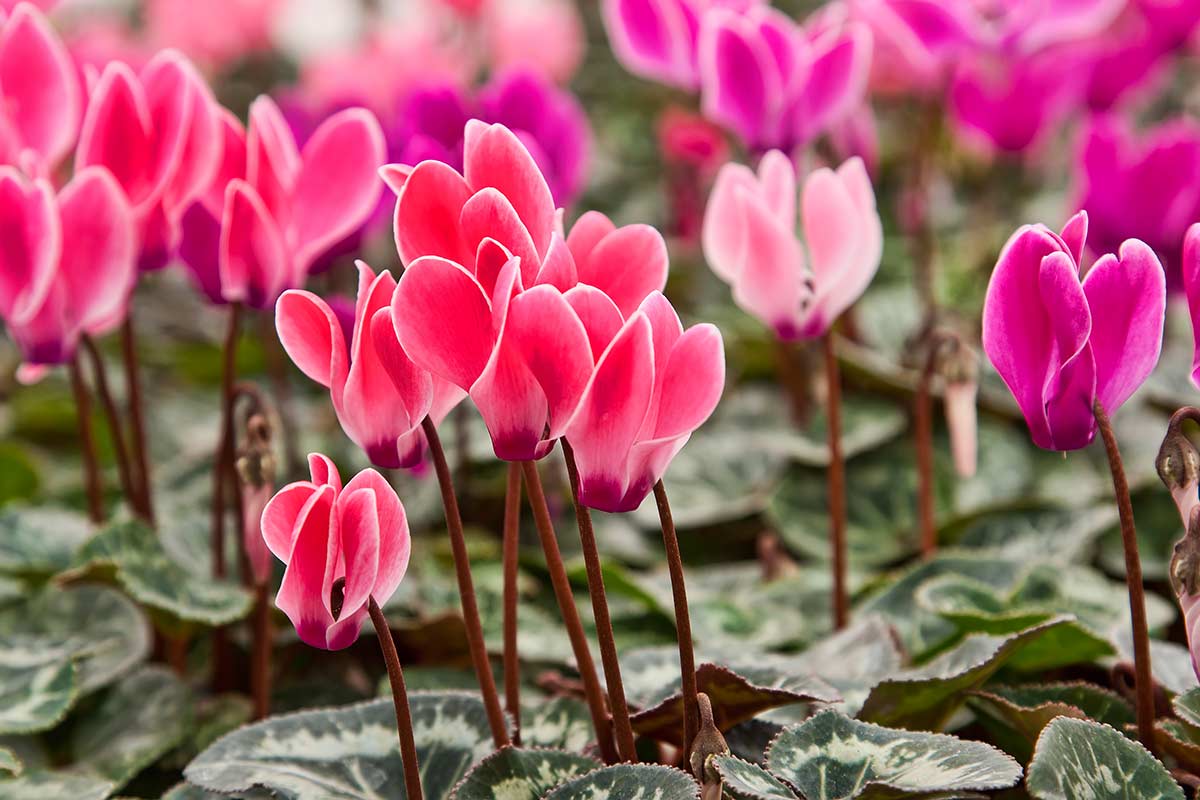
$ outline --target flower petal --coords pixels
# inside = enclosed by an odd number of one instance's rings
[[[329,608],[329,588],[327,578],[331,573],[330,562],[336,560],[336,542],[333,535],[333,509],[335,492],[331,487],[323,486],[313,492],[298,515],[293,536],[293,544],[276,602],[277,607],[288,616],[302,641],[312,646],[327,650],[327,629],[334,623]]]
[[[623,316],[610,297],[602,291],[594,287],[580,284],[567,291],[564,296],[583,325],[588,337],[594,360],[598,361],[613,339],[621,329],[624,323]]]
[[[511,203],[498,189],[487,188],[478,192],[468,199],[462,209],[460,221],[463,238],[471,248],[489,239],[499,244],[511,255],[521,258],[523,283],[532,285],[537,275],[541,259],[532,239]]]
[[[460,264],[471,265],[474,254],[466,244],[460,228],[460,218],[463,207],[472,194],[463,177],[451,167],[439,161],[423,161],[413,169],[398,199],[394,220],[396,245],[402,262],[407,265],[424,256],[438,256]]]
[[[318,490],[317,486],[307,480],[286,485],[275,494],[266,505],[262,513],[261,524],[262,534],[268,548],[280,560],[285,563],[290,560],[294,543],[294,536],[301,513],[310,499]]]
[[[230,302],[241,302],[253,308],[266,309],[275,303],[281,292],[292,285],[293,271],[287,256],[281,232],[257,192],[245,180],[234,180],[227,188],[220,243],[220,273],[225,299]]]
[[[296,366],[310,379],[326,387],[345,382],[349,366],[346,341],[339,320],[325,301],[313,293],[302,290],[288,290],[281,295],[276,304],[275,315],[276,327],[281,344]]]
[[[381,606],[385,605],[401,582],[406,572],[410,557],[411,541],[405,509],[395,491],[383,476],[374,470],[367,469],[361,472],[346,485],[345,493],[368,491],[374,495],[374,510],[377,520],[379,534],[378,567],[375,581],[369,592]]]
[[[12,326],[21,326],[39,312],[54,284],[62,247],[61,226],[51,185],[44,181],[30,182],[10,166],[0,169],[0,315]]]
[[[109,169],[122,187],[138,215],[144,215],[158,198],[156,183],[152,174],[152,154],[154,146],[154,134],[149,105],[138,79],[127,66],[119,62],[111,62],[106,66],[90,96],[76,153],[75,170],[92,165],[104,166]]]
[[[668,269],[668,256],[666,244],[660,233],[651,226],[638,224],[619,228],[599,241],[585,260],[577,265],[580,282],[599,288],[611,298],[625,316],[631,315],[649,293],[665,288]]]
[[[473,193],[489,187],[497,189],[511,204],[530,236],[540,257],[544,256],[549,246],[551,234],[554,230],[555,209],[551,193],[546,181],[529,152],[516,136],[505,126],[498,124],[489,125],[472,119],[467,125],[465,133],[465,165],[464,176]]]

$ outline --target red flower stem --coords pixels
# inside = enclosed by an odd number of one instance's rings
[[[92,364],[93,384],[105,413],[118,469],[118,475],[122,490],[128,504],[135,513],[145,518],[144,507],[140,494],[140,487],[132,476],[129,456],[125,440],[125,434],[119,412],[110,390],[102,356],[90,336],[84,335],[80,341]]]
[[[1130,607],[1135,673],[1135,701],[1138,736],[1144,746],[1153,753],[1155,749],[1154,727],[1155,715],[1154,690],[1144,589],[1135,525],[1127,481],[1117,442],[1107,413],[1097,400],[1093,410],[1104,444],[1110,467],[1120,520]]]
[[[683,730],[684,762],[688,762],[693,741],[699,729],[699,705],[694,650],[682,560],[677,535],[669,502],[663,482],[659,480],[655,485],[654,490],[672,589],[681,672],[681,683],[684,706],[684,726]]]
[[[413,731],[413,724],[406,686],[392,634],[386,619],[375,599],[372,595],[369,599],[369,612],[379,640],[391,685],[402,763],[404,772],[407,800],[422,800],[423,796]]]
[[[605,589],[601,562],[589,509],[580,501],[580,479],[572,448],[564,438],[562,444],[585,562],[588,584],[613,720],[614,736],[618,753],[622,761],[634,763],[638,761],[625,691],[623,686],[616,644]]]
[[[617,756],[613,746],[611,726],[598,676],[570,585],[535,462],[526,460],[522,465],[527,493],[534,516],[553,589],[567,632],[584,688],[599,747],[606,763],[615,763]]]
[[[831,562],[833,591],[832,598],[834,629],[839,630],[845,627],[848,621],[848,598],[846,584],[847,558],[846,524],[845,467],[841,443],[841,398],[840,373],[831,331],[822,338],[823,351],[827,389],[827,421],[830,462],[828,472],[828,501],[830,516],[832,558]]]
[[[131,427],[132,451],[137,473],[142,501],[142,510],[152,527],[155,523],[151,469],[149,461],[139,360],[136,347],[136,334],[131,310],[121,326],[121,337],[128,404]]]
[[[923,557],[928,558],[934,554],[938,546],[934,502],[934,462],[932,436],[932,406],[931,385],[936,359],[936,341],[931,344],[917,384],[913,402],[913,425],[916,456],[917,478],[917,512],[920,535],[920,549]]]
[[[495,745],[499,749],[511,744],[486,648],[477,600],[472,579],[463,526],[451,475],[436,427],[428,415],[421,423],[428,443],[441,490],[448,532],[452,549],[469,648]]]
[[[241,307],[237,302],[229,306],[226,332],[222,348],[221,419],[218,441],[213,463],[211,556],[214,578],[224,578],[226,574],[225,543],[226,484],[231,470],[236,370],[236,355]],[[223,691],[232,680],[228,644],[225,629],[218,627],[213,630],[212,655],[214,690]]]
[[[811,400],[805,374],[798,361],[801,355],[791,342],[776,338],[774,347],[777,375],[785,390],[789,403],[789,409],[792,422],[798,426],[805,424],[810,414]]]
[[[507,472],[502,547],[503,595],[503,661],[505,704],[514,725],[513,739],[515,744],[520,745],[520,667],[518,649],[518,617],[519,581],[518,566],[521,487],[521,469],[519,463],[509,462]]]
[[[253,622],[252,663],[251,677],[255,719],[262,719],[269,716],[271,688],[271,659],[273,635],[271,620],[271,604],[268,585],[264,582],[255,586],[255,605]]]
[[[89,394],[76,357],[67,365],[76,407],[76,414],[84,468],[84,482],[88,505],[89,517],[94,524],[102,524],[106,519],[103,497],[103,486],[96,451],[91,415],[91,404]]]

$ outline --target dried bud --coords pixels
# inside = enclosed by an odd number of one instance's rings
[[[977,458],[977,414],[976,403],[978,380],[978,356],[959,336],[951,334],[942,338],[936,356],[938,373],[942,376],[944,387],[944,410],[956,472],[960,477],[969,478],[975,474]]]
[[[1156,468],[1161,481],[1171,493],[1185,525],[1190,524],[1192,510],[1199,505],[1198,492],[1200,485],[1200,454],[1175,423],[1169,426],[1156,459]]]
[[[796,562],[791,558],[777,534],[772,531],[763,531],[758,537],[756,547],[763,580],[769,582],[798,573],[799,568]]]
[[[1169,571],[1170,581],[1177,596],[1194,595],[1200,594],[1200,505],[1192,509],[1185,535],[1175,544]]]
[[[698,700],[700,723],[700,728],[693,742],[689,760],[692,772],[702,783],[707,791],[712,786],[720,787],[722,781],[720,775],[709,763],[709,756],[729,754],[728,744],[715,723],[710,699],[706,693],[698,693]],[[715,796],[719,797],[721,792],[717,791]]]
[[[271,444],[271,428],[265,416],[256,413],[250,416],[246,424],[245,433],[236,464],[239,476],[243,483],[254,487],[273,486],[276,463]]]
[[[274,491],[275,459],[271,446],[271,427],[265,415],[255,412],[247,420],[242,443],[236,463],[240,484],[243,518],[243,545],[256,584],[261,585],[269,579],[272,564],[271,555],[262,536],[261,525],[261,516]]]

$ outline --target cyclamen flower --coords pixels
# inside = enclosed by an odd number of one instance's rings
[[[438,424],[463,397],[463,391],[415,366],[398,344],[391,321],[390,306],[396,282],[386,270],[376,275],[368,265],[359,261],[359,286],[351,336],[347,338],[335,311],[322,298],[303,290],[289,290],[279,298],[276,308],[276,325],[282,344],[296,365],[311,379],[330,389],[333,405],[344,431],[367,455],[375,465],[385,468],[409,468],[421,463],[425,441],[419,425],[427,414]]]
[[[797,238],[796,173],[789,158],[777,151],[770,151],[761,160],[757,175],[746,166],[730,163],[719,174],[706,211],[703,235],[704,252],[712,270],[733,287],[734,302],[773,329],[782,340],[823,336],[843,312],[863,293],[878,269],[882,252],[882,225],[876,209],[873,189],[861,159],[851,158],[834,171],[827,168],[815,170],[806,178],[800,197],[799,217],[804,231],[804,243]]]
[[[1182,262],[1182,283],[1192,322],[1195,345],[1191,378],[1194,385],[1200,387],[1200,223],[1194,223],[1188,230],[1184,239]],[[1194,498],[1196,487],[1192,486],[1191,490]]]
[[[264,95],[252,103],[248,133],[229,113],[222,120],[225,158],[209,192],[187,213],[185,240],[180,252],[201,288],[213,302],[240,302],[259,309],[271,308],[283,290],[302,285],[314,261],[356,228],[372,213],[381,190],[375,173],[384,159],[384,137],[374,117],[364,109],[350,109],[336,114],[320,125],[301,151],[276,104]]]
[[[1012,393],[1027,421],[1034,444],[1045,449],[1066,451],[1085,447],[1095,436],[1094,406],[1097,402],[1111,416],[1151,374],[1161,350],[1166,300],[1165,279],[1160,261],[1146,244],[1133,238],[1122,244],[1118,255],[1104,254],[1081,279],[1080,266],[1088,229],[1087,212],[1081,212],[1070,219],[1059,235],[1042,225],[1023,226],[1010,239],[1001,254],[989,284],[983,312],[983,348]]]
[[[869,26],[873,37],[873,49],[870,82],[872,92],[887,94],[909,93],[922,94],[937,92],[943,89],[955,61],[978,44],[981,34],[972,4],[968,2],[947,2],[943,0],[850,0],[851,17]]]
[[[120,188],[108,170],[92,167],[80,171],[57,195],[47,179],[30,180],[11,167],[0,167],[0,314],[26,362],[20,374],[26,380],[35,379],[43,367],[70,362],[83,334],[106,334],[124,318],[136,275],[136,237],[130,209]]]
[[[120,61],[107,65],[92,89],[76,153],[76,170],[92,165],[108,167],[126,193],[139,226],[142,270],[163,267],[179,245],[181,216],[210,183],[221,162],[220,110],[211,91],[192,65],[179,53],[169,50],[160,52],[136,74]]]
[[[74,145],[79,132],[82,105],[80,83],[69,53],[44,16],[33,4],[19,3],[6,20],[0,10],[0,156],[0,163],[16,165],[31,176],[45,176],[53,171]]]
[[[631,511],[638,507],[694,432],[713,412],[724,388],[724,355],[721,334],[715,326],[701,323],[685,331],[673,309],[662,293],[653,292],[627,320],[599,291],[587,297],[589,312],[585,317],[597,366],[564,433],[574,452],[580,478],[580,502],[607,512]]]
[[[344,486],[333,462],[321,454],[309,455],[311,480],[288,484],[271,499],[262,515],[262,534],[271,552],[287,565],[275,605],[288,616],[302,641],[314,647],[331,650],[343,649],[354,643],[368,614],[369,597],[383,607],[399,585],[409,562],[411,543],[405,509],[393,489],[379,473],[367,468]]]

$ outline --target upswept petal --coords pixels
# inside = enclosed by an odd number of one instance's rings
[[[1189,227],[1184,240],[1182,263],[1182,282],[1190,313],[1195,344],[1191,377],[1193,384],[1200,388],[1200,223],[1195,223]]]
[[[695,65],[689,44],[691,36],[689,25],[678,0],[604,0],[601,7],[606,30],[615,55],[622,64],[633,73],[685,89],[694,89],[697,81]]]
[[[477,192],[463,205],[460,220],[462,235],[468,246],[475,249],[486,240],[490,240],[502,246],[510,257],[515,255],[521,259],[523,284],[532,285],[537,277],[541,257],[528,231],[507,197],[495,188],[486,188]]]
[[[601,356],[623,325],[624,321],[622,314],[610,297],[602,291],[594,287],[580,284],[565,292],[564,296],[586,331],[594,360],[598,362]]]
[[[0,314],[10,325],[18,327],[28,321],[39,311],[53,287],[62,250],[61,226],[52,188],[46,181],[29,182],[13,167],[0,167]]]
[[[611,298],[625,316],[631,315],[649,293],[665,289],[668,270],[668,256],[666,244],[659,232],[649,225],[635,224],[617,229],[599,241],[584,261],[577,264],[580,282],[600,288]]]
[[[288,616],[302,641],[312,646],[324,649],[328,647],[327,630],[333,621],[329,608],[330,561],[336,561],[336,541],[333,529],[333,508],[336,491],[329,486],[323,486],[312,493],[299,513],[294,529],[292,546],[283,580],[276,598],[276,606]]]
[[[578,218],[572,227],[566,238],[568,247],[577,265],[586,262],[594,249],[603,238],[617,229],[613,222],[605,215],[597,211],[587,211]]]
[[[756,175],[745,165],[729,162],[720,169],[709,197],[702,227],[702,246],[705,257],[712,271],[723,280],[731,284],[736,282],[744,266],[744,256],[748,234],[745,221],[746,212],[743,198],[761,196],[761,189]],[[794,229],[794,218],[788,226]]]
[[[345,381],[349,366],[346,340],[339,321],[333,311],[323,299],[306,290],[288,290],[279,297],[275,311],[276,328],[281,343],[290,358],[307,377],[327,388]]]
[[[272,554],[285,563],[291,558],[297,525],[302,511],[319,487],[308,481],[302,481],[286,485],[275,494],[264,508],[261,520],[262,535]]]
[[[256,98],[250,106],[246,143],[247,152],[245,178],[261,197],[265,206],[276,219],[282,228],[287,228],[290,223],[291,201],[301,167],[301,156],[291,130],[276,103],[269,96],[263,95]]]
[[[127,66],[119,62],[111,62],[106,66],[91,93],[80,135],[75,164],[76,171],[91,165],[103,166],[109,169],[122,187],[139,217],[147,215],[162,193],[154,177],[152,157],[155,137],[149,104],[137,78]]]
[[[546,181],[529,152],[512,131],[500,124],[488,125],[477,120],[467,122],[465,133],[464,176],[473,193],[489,187],[497,189],[508,199],[530,236],[540,256],[544,256],[549,246],[551,234],[554,230],[555,208],[551,193]]]
[[[221,281],[227,302],[241,302],[253,308],[266,309],[274,304],[282,291],[288,288],[292,278],[292,270],[281,232],[262,200],[250,184],[240,179],[231,182],[227,187],[224,214],[222,221],[219,258]]]
[[[380,565],[381,531],[374,487],[354,488],[357,475],[336,498],[335,511],[338,522],[340,568],[345,573],[335,575],[335,579],[344,577],[343,603],[339,618],[351,615],[365,605],[373,590]]]
[[[759,196],[738,192],[740,215],[736,223],[744,232],[736,279],[732,282],[733,298],[739,307],[756,316],[775,331],[776,335],[784,339],[795,339],[800,332],[802,319],[812,303],[814,278],[807,268],[803,249],[792,230],[783,227]]]
[[[370,592],[381,606],[387,603],[405,575],[410,558],[411,542],[405,509],[395,491],[383,476],[374,470],[368,469],[359,473],[345,487],[343,497],[366,491],[374,495],[374,511],[379,533],[378,566],[375,580]],[[343,523],[343,542],[347,538],[346,527]]]
[[[402,262],[407,265],[424,256],[438,256],[463,265],[471,266],[474,254],[463,238],[460,228],[460,218],[463,207],[472,194],[464,178],[451,167],[439,161],[423,161],[414,168],[398,198],[394,220],[396,246]]]
[[[699,67],[702,106],[708,118],[731,129],[751,147],[760,144],[768,124],[778,109],[783,88],[773,55],[764,41],[756,35],[751,22],[730,11],[715,9],[705,15],[699,40]]]

